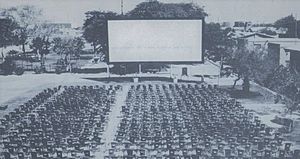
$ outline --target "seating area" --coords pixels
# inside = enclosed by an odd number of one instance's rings
[[[208,85],[180,84],[139,84],[137,85],[132,85],[128,93],[125,105],[122,108],[122,118],[115,136],[115,141],[111,142],[111,145],[105,157],[107,159],[115,159],[119,158],[128,159],[145,159],[149,158],[162,159],[206,159],[210,158],[217,159],[299,159],[299,150],[293,150],[291,142],[286,142],[281,135],[273,129],[265,125],[254,113],[249,110],[244,108],[239,102],[234,99],[230,98],[228,94],[215,86]]]
[[[0,131],[1,138],[0,139],[0,159],[38,159],[61,158],[90,158],[92,153],[101,142],[101,132],[103,132],[112,105],[114,105],[116,92],[121,89],[121,85],[107,85],[97,86],[67,86],[50,89],[45,90],[24,104],[20,106],[13,111],[6,115],[0,120],[1,124]]]
[[[300,150],[294,149],[291,142],[284,141],[282,134],[267,126],[250,110],[246,109],[237,101],[229,96],[224,90],[212,85],[156,83],[119,85],[71,86],[61,86],[51,89],[46,89],[28,101],[0,119],[0,159],[62,159],[81,159],[96,158],[95,153],[101,149],[105,159],[299,159]],[[113,132],[107,132],[106,127],[113,122],[119,123],[118,127],[114,127]],[[112,105],[122,110],[112,113]],[[115,136],[108,140],[102,141],[108,137],[103,134]],[[116,117],[122,120],[116,120],[111,117]],[[120,94],[123,98],[120,102]]]

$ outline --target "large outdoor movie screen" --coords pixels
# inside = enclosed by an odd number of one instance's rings
[[[202,62],[202,19],[193,19],[177,20],[166,19],[162,20],[108,20],[108,28],[109,62]]]

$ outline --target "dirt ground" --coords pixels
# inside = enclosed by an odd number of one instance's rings
[[[250,90],[251,92],[246,95],[241,91],[241,85],[237,86],[235,90],[231,90],[231,87],[227,86],[223,87],[228,90],[232,97],[237,99],[241,102],[244,107],[253,111],[262,121],[264,123],[268,126],[273,128],[277,130],[283,127],[284,126],[272,122],[276,117],[292,119],[294,122],[294,127],[292,131],[282,135],[284,136],[286,140],[291,141],[293,142],[294,148],[300,148],[300,114],[296,113],[292,113],[288,112],[285,104],[281,103],[279,103],[275,104],[275,96],[274,92],[271,91],[261,87],[261,86],[254,84],[252,84]]]
[[[107,75],[105,74],[75,74],[67,73],[58,75],[54,74],[33,74],[32,72],[28,72],[21,76],[12,75],[8,76],[0,76],[0,105],[9,105],[8,109],[4,111],[0,111],[0,117],[7,113],[11,111],[37,94],[43,90],[43,89],[56,87],[60,85],[104,85],[117,84],[114,82],[101,82],[92,80],[88,80],[89,77],[98,78]],[[286,113],[286,108],[284,104],[274,104],[274,94],[256,85],[252,85],[251,88],[252,93],[247,96],[241,96],[238,91],[233,93],[237,99],[241,102],[244,107],[251,110],[261,119],[263,123],[275,129],[281,128],[282,126],[271,121],[277,116],[294,119],[295,123],[295,127],[293,132],[285,134],[286,139],[294,142],[294,147],[300,148],[300,114],[290,114]],[[232,86],[233,78],[223,78],[219,79],[215,78],[208,78],[204,80],[208,83],[215,84],[220,83],[222,88],[228,89]],[[122,81],[121,85],[126,86],[133,83],[123,82]],[[238,83],[237,89],[241,89],[240,83]],[[112,115],[117,116],[118,114]],[[117,110],[119,108],[114,108]]]

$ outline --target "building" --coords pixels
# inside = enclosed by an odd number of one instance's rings
[[[300,39],[294,40],[289,42],[287,38],[285,41],[273,41],[268,43],[268,49],[269,53],[273,54],[276,60],[278,65],[284,65],[282,66],[288,67],[288,66],[300,72]]]
[[[266,43],[267,45],[268,41],[271,41],[279,38],[277,38],[273,36],[268,35],[261,33],[255,32],[257,33],[251,33],[247,32],[249,33],[243,33],[245,34],[236,37],[237,40],[240,45],[245,44],[245,45],[248,49],[253,50],[257,49],[266,48]]]
[[[71,23],[46,23],[42,25],[44,27],[42,28],[47,28],[47,30],[49,30],[51,34],[50,39],[57,37],[65,38],[80,37],[82,33],[82,32],[81,28],[72,28],[72,27]]]
[[[286,67],[290,67],[295,69],[300,72],[300,39],[296,38],[279,38],[275,36],[272,36],[261,33],[246,33],[245,31],[244,35],[236,38],[238,42],[242,45],[243,44],[250,50],[264,50],[274,57],[277,65],[282,65]]]

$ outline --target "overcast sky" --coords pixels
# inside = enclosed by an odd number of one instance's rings
[[[160,2],[193,2],[203,6],[205,10],[209,15],[206,21],[222,22],[225,21],[233,22],[239,20],[244,20],[251,21],[255,23],[272,22],[282,17],[293,14],[300,20],[300,0],[160,0]],[[49,20],[53,22],[65,22],[72,23],[73,27],[81,26],[85,17],[84,13],[91,10],[97,10],[114,11],[120,13],[120,4],[121,0],[0,0],[0,8],[5,8],[20,5],[33,5],[42,9],[46,20]],[[124,0],[124,11],[126,12],[134,8],[139,3],[146,0]]]

